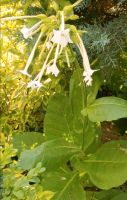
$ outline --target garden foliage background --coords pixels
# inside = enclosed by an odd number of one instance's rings
[[[82,70],[82,59],[77,46],[72,44],[69,54],[71,66],[69,68],[64,55],[59,62],[60,69],[60,73],[58,77],[49,74],[50,81],[38,90],[32,90],[26,87],[31,78],[24,76],[17,71],[23,69],[30,53],[37,39],[38,35],[36,35],[32,38],[25,39],[20,31],[24,25],[30,27],[35,24],[36,19],[29,20],[14,20],[2,21],[1,32],[1,88],[0,93],[1,115],[0,119],[1,129],[1,196],[3,200],[32,199],[42,199],[46,200],[53,199],[65,200],[72,199],[78,200],[79,199],[118,200],[126,198],[127,194],[127,188],[124,184],[127,179],[127,175],[124,171],[123,178],[119,177],[114,181],[114,185],[110,185],[109,182],[103,183],[103,179],[108,179],[103,175],[101,181],[97,180],[90,170],[90,165],[86,164],[86,170],[90,172],[84,176],[84,164],[80,163],[84,155],[80,152],[80,159],[72,156],[75,152],[77,156],[77,150],[69,147],[66,157],[62,151],[63,161],[59,156],[54,149],[57,143],[62,145],[60,140],[55,143],[48,141],[46,148],[43,153],[48,159],[44,161],[45,167],[40,157],[34,158],[34,151],[29,154],[22,154],[21,160],[24,164],[19,165],[18,161],[21,153],[25,149],[33,149],[42,145],[48,139],[56,139],[56,136],[52,136],[52,131],[55,131],[56,122],[50,127],[48,127],[54,117],[59,118],[58,114],[56,110],[61,112],[57,106],[61,102],[61,106],[66,110],[69,122],[71,119],[71,112],[68,107],[64,107],[65,102],[69,102],[66,98],[78,97],[74,90],[79,91],[76,87],[82,77],[81,72],[78,68],[78,78],[75,71],[78,65]],[[94,78],[92,91],[95,95],[95,97],[100,98],[106,96],[115,96],[127,101],[127,4],[126,0],[97,0],[83,0],[73,8],[74,14],[80,17],[75,20],[68,20],[67,23],[75,26],[82,32],[82,38],[87,51],[92,69],[99,69],[98,76]],[[49,16],[56,13],[57,3],[61,11],[64,6],[77,2],[74,0],[67,1],[49,0],[1,0],[1,17],[28,15],[38,15],[43,13]],[[39,69],[46,55],[41,51],[44,41],[42,38],[42,43],[39,44],[30,67],[30,72],[34,75]],[[120,110],[118,114],[123,118],[119,120],[120,116],[115,117],[111,120],[101,120],[104,121],[114,121],[119,129],[121,135],[126,136],[127,124],[126,114],[122,115]],[[90,130],[90,136],[86,139],[85,156],[91,154],[98,149],[99,142],[94,140],[94,133]],[[119,155],[124,163],[122,167],[126,169],[127,165],[127,157],[122,154]],[[92,119],[91,121],[96,123],[98,131],[97,137],[100,138],[100,122]],[[115,151],[110,154],[114,155],[116,151],[116,145],[113,140],[111,144],[106,144],[109,149],[114,147]],[[121,141],[122,148],[127,152],[127,143],[126,138]],[[74,135],[74,144],[79,145],[81,138]],[[115,168],[110,166],[107,171],[114,180],[114,175],[110,172]],[[75,125],[79,132],[80,124],[74,119]],[[55,159],[60,159],[61,165],[57,163],[53,165]],[[68,181],[65,185],[58,180],[64,179]],[[99,151],[95,157],[98,159],[102,156]],[[71,187],[66,189],[70,180],[73,183]],[[118,162],[119,168],[117,172],[121,173],[121,166]],[[88,128],[90,129],[92,125],[88,122]],[[95,141],[93,150],[91,143]],[[55,158],[51,158],[52,150]],[[48,162],[52,165],[52,169],[48,166]],[[45,77],[42,81],[45,81],[49,78]],[[75,57],[78,63],[75,66]],[[54,99],[50,98],[57,93]],[[106,168],[101,169],[103,174]],[[75,172],[75,167],[78,172],[79,176]],[[72,102],[78,106],[80,103]],[[55,166],[60,166],[58,171]],[[62,127],[66,133],[66,127]],[[44,130],[49,134],[43,134]],[[40,147],[41,151],[46,147]],[[72,140],[69,135],[68,140]],[[104,153],[108,156],[108,151]],[[29,161],[25,163],[24,159]],[[50,113],[53,109],[54,113]],[[75,131],[72,128],[71,132]],[[94,168],[99,168],[99,165]],[[79,92],[79,95],[83,94]]]

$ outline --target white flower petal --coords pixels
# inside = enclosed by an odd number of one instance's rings
[[[54,64],[48,67],[47,68],[46,73],[49,74],[51,73],[52,74],[56,76],[57,77],[59,73],[59,69],[57,68],[56,64]]]
[[[40,81],[33,80],[29,82],[27,87],[30,88],[34,89],[38,89],[38,88],[42,87],[42,83],[40,83]]]
[[[64,36],[68,42],[68,43],[72,43],[72,41],[70,37],[70,29],[65,29],[64,32]]]
[[[27,76],[30,77],[32,76],[25,70],[16,70],[21,73],[22,73],[22,74]]]
[[[52,44],[52,43],[48,41],[46,44],[47,49],[49,50],[51,48]]]
[[[53,30],[53,36],[51,40],[53,43],[58,43],[59,45],[61,38],[60,36],[61,32],[62,31],[57,30]]]
[[[93,81],[92,76],[92,75],[95,71],[99,71],[98,70],[94,70],[90,69],[88,70],[83,72],[84,80],[87,86],[91,86],[92,84],[92,79]]]
[[[91,86],[92,85],[92,81],[93,81],[92,77],[88,77],[88,76],[84,78],[84,80],[87,86]]]
[[[54,44],[55,43],[59,44],[63,47],[67,46],[68,43],[72,43],[72,41],[70,37],[70,29],[67,29],[63,30],[53,30],[53,36],[51,40]]]
[[[24,38],[27,39],[28,39],[30,32],[29,30],[31,30],[25,26],[21,29],[21,33],[22,33]]]

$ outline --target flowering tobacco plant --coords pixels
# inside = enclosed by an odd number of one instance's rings
[[[6,103],[7,111],[3,113],[9,118],[3,117],[3,126],[2,130],[7,134],[7,140],[2,135],[2,158],[3,180],[2,184],[3,195],[2,200],[8,200],[12,199],[33,200],[88,200],[93,199],[100,200],[104,199],[117,200],[127,199],[127,193],[123,192],[119,194],[120,188],[119,186],[123,184],[127,181],[127,142],[124,140],[109,141],[104,144],[102,142],[101,122],[112,121],[127,117],[127,100],[116,97],[98,97],[98,93],[101,83],[99,75],[93,73],[98,70],[91,69],[87,53],[81,37],[81,32],[75,26],[68,24],[68,20],[73,20],[77,18],[73,13],[73,8],[75,4],[64,7],[60,10],[56,8],[56,15],[47,16],[43,14],[31,16],[23,16],[3,18],[2,21],[34,18],[36,22],[31,28],[24,26],[20,30],[25,40],[34,40],[35,42],[23,70],[19,69],[18,72],[29,77],[30,81],[27,83],[27,87],[23,87],[25,95],[16,91],[12,98],[6,95],[8,90],[3,82],[4,88],[3,92]],[[70,68],[74,65],[75,69],[70,79],[70,83],[67,89],[57,87],[51,91],[43,93],[29,92],[26,88],[39,89],[44,87],[49,83],[59,78],[63,66]],[[39,63],[37,69],[31,72],[31,68],[37,49],[41,50],[38,57]],[[82,59],[81,60],[82,70],[79,61],[75,57],[74,46],[78,47]],[[10,122],[15,125],[12,130],[7,127]],[[41,116],[42,120],[36,123],[34,120],[37,115],[37,120]],[[19,122],[15,124],[17,116],[19,116]],[[33,132],[33,126],[35,129],[38,132]],[[57,0],[49,2],[61,2]],[[11,121],[10,115],[14,116]],[[16,105],[16,98],[18,102],[18,106]],[[10,91],[15,90],[14,86]],[[14,82],[10,82],[11,87]],[[14,107],[9,105],[14,103]],[[39,124],[39,129],[36,125]],[[41,1],[46,2],[46,0]]]
[[[61,11],[62,10],[58,10],[55,17],[54,15],[47,17],[46,15],[42,14],[34,16],[20,16],[16,17],[16,16],[4,18],[2,19],[3,21],[21,19],[23,19],[36,18],[40,20],[36,23],[30,28],[28,28],[25,26],[21,29],[21,33],[22,33],[24,38],[26,39],[31,38],[38,34],[38,37],[29,56],[25,66],[23,70],[19,70],[17,71],[29,77],[32,77],[29,73],[29,68],[34,58],[35,52],[38,46],[42,39],[43,37],[44,45],[43,52],[47,53],[46,54],[45,59],[40,70],[34,79],[29,82],[28,84],[28,88],[33,88],[33,89],[42,87],[44,85],[41,82],[43,76],[51,74],[56,77],[60,74],[60,69],[57,62],[63,52],[66,54],[67,62],[70,66],[70,63],[69,58],[67,54],[66,48],[70,48],[70,44],[72,43],[78,47],[82,57],[84,70],[83,75],[86,86],[91,86],[92,84],[92,75],[96,70],[91,69],[87,53],[81,37],[79,31],[75,28],[77,27],[65,23],[69,18],[70,20],[70,11],[72,12],[71,17],[77,18],[78,17],[73,14],[73,8],[75,5],[75,4],[68,6],[67,6]],[[54,54],[54,58],[52,60],[52,58]],[[74,38],[71,36],[74,35]]]

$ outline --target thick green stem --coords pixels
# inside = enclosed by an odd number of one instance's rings
[[[81,82],[82,96],[82,106],[83,104],[82,109],[84,109],[87,105],[87,90],[86,85],[83,80],[82,78]],[[82,145],[81,146],[82,150],[84,150],[85,136],[88,126],[88,117],[83,117],[83,125],[82,140]],[[77,67],[80,68],[78,61],[75,57],[73,50],[70,48],[71,52],[72,53],[74,58],[75,58],[75,62]]]
[[[88,128],[88,117],[86,116],[85,118],[83,115],[83,133],[82,137],[83,135],[82,140],[82,149],[84,152],[84,150],[85,136],[87,132]],[[84,104],[83,109],[87,107],[87,89],[85,84],[82,80],[83,84],[84,88],[85,86],[85,93],[83,93],[84,95],[83,94],[84,98]]]

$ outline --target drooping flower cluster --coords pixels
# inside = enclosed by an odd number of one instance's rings
[[[53,30],[52,35],[52,37],[49,37],[49,39],[46,45],[49,51],[46,58],[44,64],[43,62],[42,68],[34,80],[31,80],[28,84],[28,88],[30,87],[34,89],[36,88],[40,88],[42,86],[41,79],[44,73],[49,74],[51,74],[57,77],[60,71],[59,70],[57,66],[57,61],[59,54],[61,54],[63,48],[67,46],[69,44],[67,43],[72,43],[72,41],[70,37],[70,29],[65,29],[64,16],[62,11],[61,16],[61,22],[60,29],[58,30]],[[41,34],[38,38],[28,59],[24,70],[20,70],[20,72],[30,77],[30,76],[27,71],[34,56],[35,51],[38,44],[40,40],[41,36]],[[35,27],[39,27],[39,23],[38,23],[28,30],[24,28],[23,27],[22,32],[25,37],[25,39],[31,36],[32,35],[32,31],[35,31]],[[54,57],[53,62],[54,63],[50,64],[49,59],[52,52],[55,47],[57,44]]]
[[[70,63],[68,55],[66,49],[65,49],[68,44],[73,42],[70,36],[70,28],[65,28],[64,13],[64,11],[61,11],[61,20],[59,30],[54,29],[51,31],[47,28],[45,22],[44,24],[42,19],[41,19],[30,28],[28,28],[25,26],[21,29],[21,33],[22,33],[24,38],[26,39],[31,38],[37,33],[39,33],[38,37],[29,56],[24,69],[22,70],[16,70],[19,72],[29,77],[30,78],[31,76],[28,71],[31,64],[33,60],[35,53],[35,52],[40,41],[44,34],[48,33],[45,41],[43,46],[44,46],[42,53],[44,52],[46,47],[47,48],[46,53],[48,50],[48,52],[41,69],[34,79],[29,82],[27,87],[30,88],[34,89],[42,87],[44,85],[40,82],[44,74],[48,74],[47,75],[51,74],[57,77],[60,71],[57,65],[57,61],[64,48],[65,55],[67,60],[68,67],[69,65],[70,67]],[[82,57],[83,61],[84,72],[83,73],[84,81],[88,87],[92,85],[92,74],[98,70],[93,70],[91,69],[89,61],[85,47],[81,38],[77,30],[74,33],[77,39],[77,43],[76,41],[75,43],[78,47]],[[32,18],[32,16],[17,16],[19,17],[5,18],[4,17],[4,21],[5,21],[9,19],[11,20],[18,19]],[[54,52],[54,57],[55,58],[51,59],[52,56]],[[37,18],[37,16],[33,16],[33,18]]]
[[[67,43],[72,43],[72,40],[70,38],[70,29],[65,29],[64,20],[64,15],[62,11],[61,18],[61,23],[60,30],[53,30],[53,37],[51,39],[52,42],[57,44],[57,46],[55,54],[54,61],[52,65],[47,67],[47,72],[46,70],[47,74],[48,74],[52,73],[53,75],[58,76],[59,72],[59,70],[56,64],[58,55],[59,53],[59,49],[60,47],[63,48],[67,46],[69,44]]]

